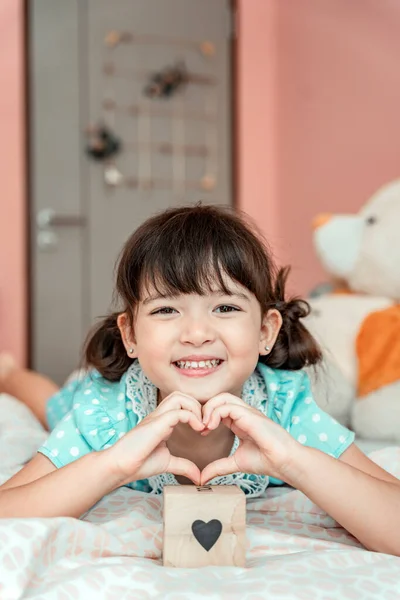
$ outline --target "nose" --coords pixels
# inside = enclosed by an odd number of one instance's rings
[[[321,227],[327,223],[331,220],[332,216],[330,213],[321,213],[314,218],[312,222],[312,228],[315,230]]]
[[[181,343],[198,347],[200,347],[204,344],[212,342],[215,340],[215,332],[211,324],[207,318],[195,319],[191,318],[186,320],[183,326],[181,334]]]

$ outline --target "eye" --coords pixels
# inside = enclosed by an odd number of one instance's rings
[[[161,308],[154,310],[156,311],[151,312],[151,315],[161,314],[170,315],[168,314],[173,314],[178,311],[171,307],[163,307]]]
[[[377,223],[377,218],[375,216],[371,216],[366,219],[366,223],[369,225],[373,225]]]
[[[230,305],[221,305],[214,310],[217,312],[224,313],[228,313],[236,311],[236,312],[240,311],[240,309],[234,306]]]

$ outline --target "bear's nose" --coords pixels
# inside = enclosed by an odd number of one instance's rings
[[[321,227],[327,223],[331,220],[332,216],[330,213],[321,213],[314,218],[312,222],[312,228],[315,230]]]

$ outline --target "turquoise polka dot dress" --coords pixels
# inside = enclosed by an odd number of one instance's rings
[[[47,407],[47,419],[51,432],[47,440],[38,450],[59,468],[90,452],[108,449],[157,407],[157,389],[144,374],[138,362],[134,361],[119,382],[109,382],[94,370],[81,379],[70,382],[49,400]],[[348,430],[319,408],[313,399],[308,375],[303,371],[289,371],[272,369],[259,362],[254,374],[244,383],[242,397],[244,401],[284,428],[301,444],[311,447],[337,458],[354,442],[354,433]],[[262,475],[236,473],[212,480],[212,484],[234,484],[240,486],[247,495],[256,496],[264,492],[268,485],[282,485],[283,481]],[[173,474],[161,474],[148,479],[131,482],[128,486],[141,492],[161,493],[164,485],[179,485]],[[240,442],[236,437],[230,454],[235,452]]]

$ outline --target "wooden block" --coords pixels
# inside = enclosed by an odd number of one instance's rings
[[[245,567],[246,541],[246,501],[244,492],[238,486],[205,486],[199,487],[188,485],[164,486],[164,528],[163,551],[163,565],[177,567],[201,567],[211,565]]]

